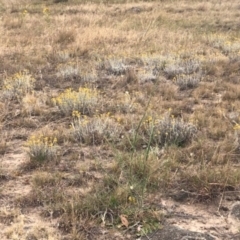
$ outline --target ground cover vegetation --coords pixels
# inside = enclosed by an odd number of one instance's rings
[[[192,202],[210,202],[225,191],[238,191],[240,180],[239,155],[240,151],[240,26],[239,1],[214,0],[204,1],[193,0],[189,1],[131,1],[117,0],[91,1],[80,0],[56,1],[24,0],[14,1],[0,0],[1,19],[0,24],[1,37],[0,42],[0,177],[1,187],[0,210],[1,236],[6,239],[136,239],[162,227],[165,218],[164,212],[157,204],[159,195],[168,196],[182,190]]]

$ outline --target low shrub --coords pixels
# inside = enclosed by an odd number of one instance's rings
[[[63,77],[61,78],[68,79],[75,78],[79,76],[80,76],[80,71],[78,67],[79,66],[69,65],[60,65],[59,68],[57,75],[59,77]]]
[[[70,88],[71,89],[67,89],[57,97],[52,99],[53,101],[58,107],[63,114],[68,115],[72,113],[74,111],[78,111],[82,113],[83,114],[90,114],[94,109],[97,105],[99,100],[99,95],[97,90],[96,89],[84,88],[79,88],[79,90],[78,91],[74,91]]]
[[[75,111],[73,114],[74,120],[72,124],[72,128],[73,134],[77,140],[84,143],[93,144],[99,144],[105,141],[111,141],[109,142],[115,141],[120,138],[120,137],[122,130],[120,126],[114,120],[109,117],[109,114],[102,114],[93,118],[90,118],[85,115],[86,116],[81,116],[79,112]]]
[[[156,144],[163,147],[163,146],[168,145],[174,145],[181,146],[188,142],[193,138],[197,131],[197,130],[196,126],[190,123],[185,122],[184,120],[180,118],[176,118],[168,112],[164,117],[160,118],[161,119],[151,117],[151,116],[147,117],[143,124],[142,128],[145,133],[146,137],[144,138],[148,139],[152,138],[151,143],[152,144]]]
[[[178,75],[184,74],[188,75],[196,73],[200,71],[201,69],[201,65],[199,61],[192,59],[185,60],[181,59],[180,59],[173,62],[166,64],[165,68],[164,69],[164,73],[166,74],[167,78],[171,78],[170,79],[175,77]]]
[[[198,74],[194,74],[190,75],[180,74],[182,75],[177,75],[174,79],[175,84],[178,85],[179,89],[182,90],[191,89],[196,88],[199,84],[199,83],[201,80],[201,76]]]
[[[14,75],[3,80],[2,91],[2,98],[7,99],[18,99],[22,98],[25,94],[30,92],[32,91],[34,86],[35,80],[27,70],[24,70],[24,71],[14,74]]]
[[[174,144],[179,146],[183,145],[191,140],[194,135],[196,134],[197,130],[197,129],[193,124],[184,122],[184,120],[182,119],[175,118],[171,116],[167,115],[162,119],[158,121],[155,127],[156,127],[155,133],[158,133],[156,138],[160,146],[161,145],[169,145]]]

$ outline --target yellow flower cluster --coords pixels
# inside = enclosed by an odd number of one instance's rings
[[[42,12],[43,12],[44,15],[47,16],[49,15],[49,8],[45,7],[44,7]]]
[[[28,16],[28,11],[26,9],[22,12],[22,16],[25,17],[27,14]]]
[[[80,118],[81,114],[79,111],[73,111],[72,113],[72,117],[76,118]]]
[[[240,130],[240,124],[236,124],[234,127],[234,130]]]
[[[39,136],[33,136],[27,141],[26,145],[29,149],[29,154],[32,160],[42,161],[53,157],[56,152],[57,137],[49,137],[42,135]]]
[[[64,114],[70,114],[76,111],[78,111],[84,114],[89,114],[87,113],[91,112],[92,108],[97,105],[99,97],[99,95],[96,89],[84,88],[79,88],[79,90],[78,91],[74,91],[70,88],[68,89],[67,89],[57,97],[52,99],[54,104],[56,104],[59,108]]]
[[[27,142],[27,146],[29,146],[30,147],[35,145],[48,147],[53,147],[57,142],[57,138],[55,137],[46,137],[42,135],[38,136],[34,136],[30,137],[30,138]]]
[[[159,122],[159,116],[157,119],[156,116],[152,117],[153,116],[147,116],[145,120],[143,122],[143,126],[149,126],[147,127],[151,126],[152,127],[158,124]]]

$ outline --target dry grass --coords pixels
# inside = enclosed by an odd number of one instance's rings
[[[10,179],[16,183],[16,188],[27,186],[31,188],[30,193],[20,194],[16,189],[7,197],[12,207],[7,209],[7,200],[3,200],[3,208],[0,212],[0,223],[7,227],[2,234],[7,239],[113,239],[116,233],[125,239],[143,235],[160,227],[163,219],[162,213],[151,204],[150,197],[157,191],[166,196],[178,190],[184,190],[192,200],[201,201],[212,200],[225,191],[239,190],[239,167],[240,139],[239,141],[240,105],[239,69],[240,65],[239,4],[237,0],[207,1],[155,1],[95,0],[90,2],[85,0],[51,1],[26,0],[14,1],[3,0],[0,4],[1,21],[0,26],[0,127],[0,154],[2,158],[1,166],[4,170],[4,175],[13,177],[2,181],[3,193]],[[27,235],[25,227],[30,229]]]

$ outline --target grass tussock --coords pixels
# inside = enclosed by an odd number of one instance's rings
[[[36,136],[34,136],[34,135],[30,137],[27,142],[26,145],[28,148],[28,153],[30,157],[30,160],[38,163],[45,162],[43,161],[54,159],[55,156],[56,158],[57,146],[57,138],[55,137],[50,137],[42,135]]]

